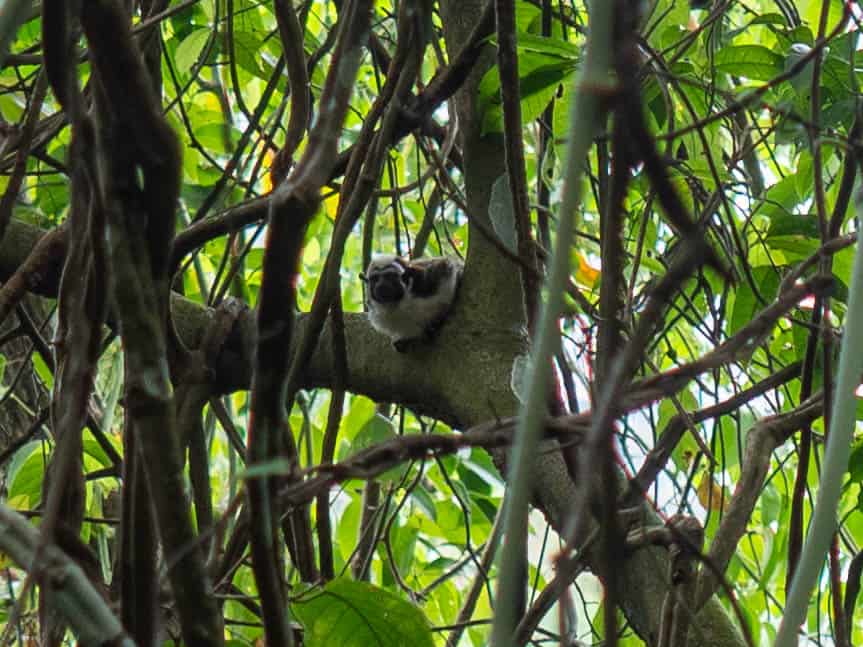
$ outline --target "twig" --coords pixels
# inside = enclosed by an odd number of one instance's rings
[[[287,174],[295,151],[308,127],[310,112],[309,78],[303,44],[304,40],[302,28],[293,6],[291,0],[275,0],[274,7],[287,66],[290,88],[290,115],[284,144],[274,160],[272,171],[273,186],[277,186]]]
[[[498,51],[497,57],[499,70],[503,117],[505,157],[508,181],[511,193],[518,252],[525,266],[536,271],[531,272],[523,266],[520,273],[526,310],[528,331],[534,334],[538,312],[539,286],[537,260],[532,236],[522,131],[514,0],[495,0],[495,11],[497,19]]]

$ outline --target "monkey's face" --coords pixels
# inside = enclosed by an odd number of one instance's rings
[[[403,299],[410,285],[403,267],[397,263],[391,263],[384,266],[370,268],[367,277],[371,299],[376,302],[383,304],[395,304]]]

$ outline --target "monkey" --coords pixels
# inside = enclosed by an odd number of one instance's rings
[[[395,349],[399,352],[406,352],[415,342],[430,342],[452,308],[463,271],[462,261],[447,257],[436,257],[408,260],[392,255],[381,255],[374,258],[360,278],[367,283],[366,302],[369,320],[374,329],[390,338]]]

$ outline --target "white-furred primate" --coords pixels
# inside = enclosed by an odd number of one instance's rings
[[[447,257],[436,257],[408,260],[392,255],[381,255],[374,258],[361,278],[367,283],[366,302],[370,322],[375,329],[390,338],[396,350],[404,353],[413,341],[429,341],[447,315],[454,301],[463,270],[461,261]]]

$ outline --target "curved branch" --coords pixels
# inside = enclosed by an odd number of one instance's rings
[[[308,126],[311,109],[310,105],[309,80],[305,55],[303,47],[304,37],[302,28],[290,0],[275,0],[274,7],[285,57],[290,86],[291,103],[289,120],[283,148],[278,153],[272,169],[272,183],[275,187],[286,176],[294,154]]]
[[[62,551],[54,545],[42,545],[39,532],[22,517],[5,506],[0,505],[0,549],[22,568],[28,570],[42,586],[51,589],[58,608],[82,644],[101,645],[119,645],[130,647],[134,644],[128,636],[106,602],[94,588],[81,568]]]

